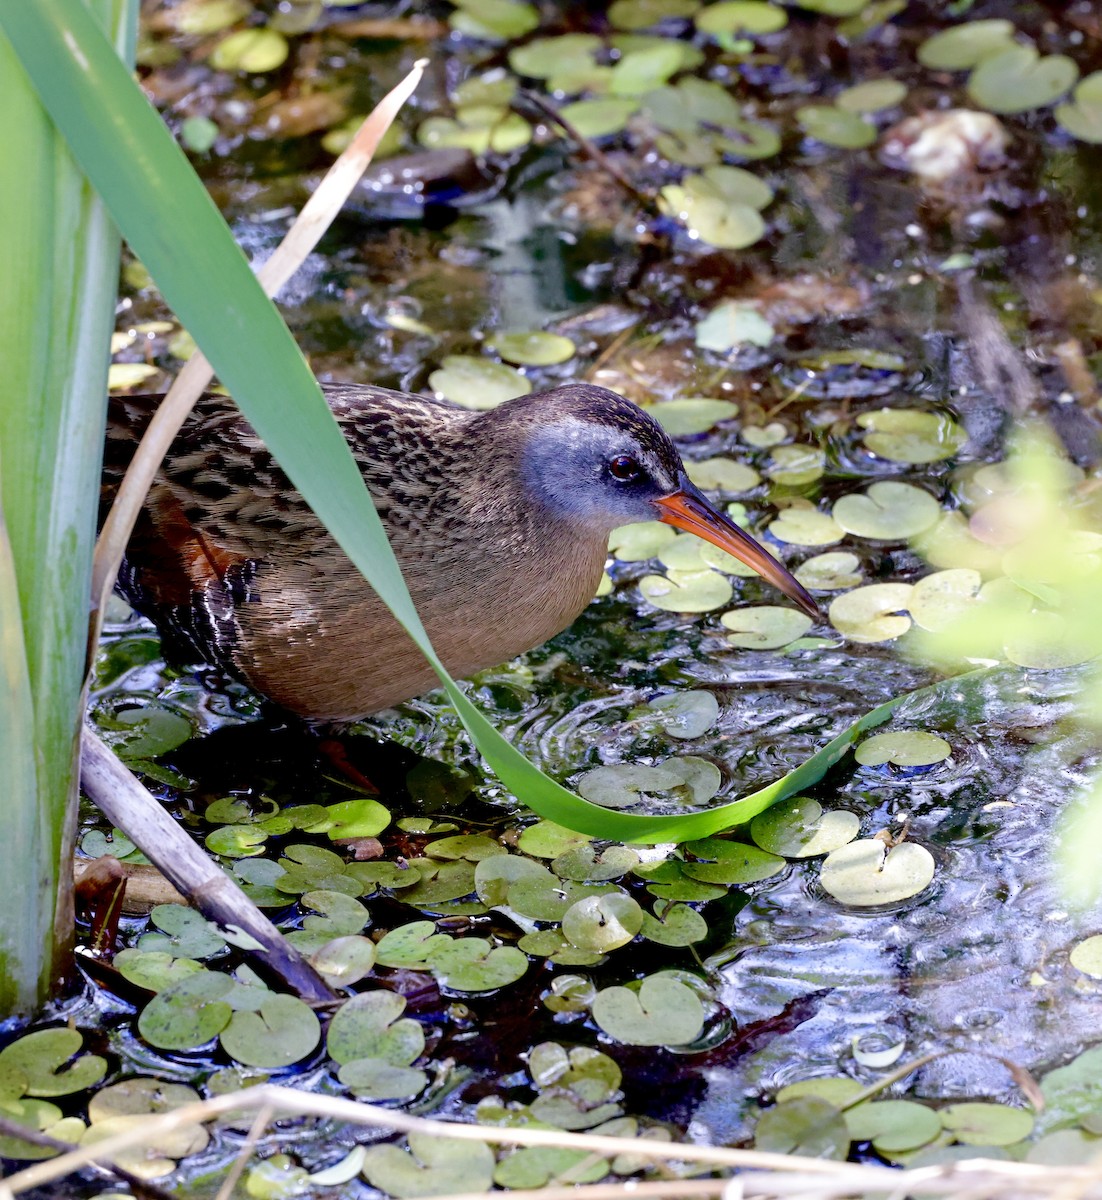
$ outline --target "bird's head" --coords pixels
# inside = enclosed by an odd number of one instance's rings
[[[510,401],[480,418],[492,422],[515,443],[520,482],[528,500],[540,506],[550,517],[606,536],[619,525],[656,519],[701,537],[744,562],[810,614],[820,616],[814,600],[781,563],[716,508],[687,477],[680,454],[662,427],[637,405],[608,390],[584,384],[573,384]]]

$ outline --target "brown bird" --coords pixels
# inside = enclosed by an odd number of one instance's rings
[[[371,386],[325,384],[323,389],[367,483],[426,628],[447,668],[459,678],[500,663],[543,642],[569,625],[594,597],[606,557],[609,532],[624,523],[657,519],[699,535],[751,566],[808,612],[818,616],[814,601],[782,565],[715,508],[687,478],[679,452],[659,425],[639,407],[612,392],[579,383],[520,398],[483,413]],[[310,510],[230,400],[207,394],[186,422],[162,466],[130,542],[118,585],[121,595],[159,626],[170,661],[213,663],[295,714],[329,722],[355,719],[430,690],[438,681],[415,646]],[[106,452],[104,500],[108,503],[159,397],[119,397],[112,400]]]

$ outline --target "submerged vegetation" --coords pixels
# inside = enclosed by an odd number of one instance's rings
[[[0,1155],[25,1163],[136,1128],[155,1115],[264,1082],[512,1131],[584,1131],[657,1144],[687,1141],[904,1167],[1005,1158],[1006,1192],[1036,1186],[1014,1163],[1088,1163],[1102,1147],[1097,1087],[1100,949],[1091,790],[1097,755],[1100,554],[1098,365],[1102,334],[1097,143],[1102,143],[1102,28],[1093,7],[851,0],[617,0],[604,12],[491,0],[380,12],[370,5],[182,0],[147,5],[137,56],[144,83],[251,255],[262,258],[377,97],[428,52],[430,73],[343,217],[281,301],[318,375],[422,391],[477,408],[583,377],[643,403],[678,441],[692,478],[786,563],[826,610],[820,623],[780,603],[738,562],[657,521],[616,531],[599,597],[570,631],[463,689],[515,745],[604,816],[680,819],[667,842],[588,836],[536,815],[489,774],[443,693],[361,723],[345,746],[377,796],[333,773],[312,740],[235,683],[166,669],[150,626],[117,605],[94,666],[90,713],[101,734],[339,993],[318,1010],[264,978],[246,937],[181,906],[125,834],[84,811],[77,871],[113,855],[129,879],[121,921],[114,891],[92,906],[83,986],[0,1052],[0,1112],[55,1143],[5,1130]],[[716,1165],[605,1148],[449,1142],[417,1130],[389,1143],[317,1108],[268,1130],[271,1109],[191,1119],[114,1162],[181,1195],[215,1195],[236,1158],[244,1196],[410,1196],[628,1179],[679,1181]],[[158,389],[194,348],[135,257],[127,257],[111,379],[115,389]],[[87,1169],[56,1185],[74,1196],[107,1194]],[[794,789],[765,790],[818,753]],[[829,755],[822,747],[884,705]]]

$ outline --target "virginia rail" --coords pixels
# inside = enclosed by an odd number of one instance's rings
[[[818,615],[813,600],[780,563],[716,509],[687,478],[679,452],[659,425],[640,408],[612,392],[578,383],[515,399],[487,412],[474,412],[425,398],[369,386],[323,384],[323,390],[357,460],[428,632],[448,669],[458,678],[502,662],[543,642],[569,625],[594,596],[606,557],[608,533],[620,524],[657,519],[697,534],[748,564],[808,612]],[[162,466],[130,542],[117,590],[159,627],[170,660],[213,663],[297,715],[323,721],[350,721],[425,692],[438,682],[421,654],[297,493],[230,400],[207,394],[185,423]],[[159,397],[113,397],[106,450],[104,497],[108,502]]]

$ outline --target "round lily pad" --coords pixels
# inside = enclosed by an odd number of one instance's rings
[[[991,111],[1002,114],[1018,113],[1049,105],[1062,97],[1076,82],[1079,72],[1075,61],[1063,55],[1041,56],[1035,46],[1013,45],[997,53],[984,57],[973,70],[967,84],[968,94],[979,104]]]
[[[602,46],[601,39],[594,34],[574,33],[555,37],[539,38],[520,46],[513,47],[509,53],[509,65],[515,73],[532,78],[546,79],[574,64],[589,66]]]
[[[310,955],[310,963],[332,988],[350,988],[369,974],[375,964],[375,943],[368,938],[358,935],[343,935],[330,940]]]
[[[402,1016],[406,1006],[405,998],[388,990],[359,993],[340,1007],[332,1018],[327,1035],[327,1049],[331,1058],[342,1064],[365,1058],[378,1059],[397,1066],[409,1066],[424,1052],[425,1038],[420,1022]]]
[[[862,643],[871,643],[891,640],[900,636],[910,628],[910,617],[901,614],[907,609],[913,585],[895,583],[866,585],[844,594],[832,601],[828,613],[831,624],[851,641]]]
[[[514,0],[456,0],[457,8],[449,18],[449,23],[455,31],[464,35],[489,41],[505,41],[521,37],[539,27],[539,15],[534,6]]]
[[[51,1028],[31,1032],[17,1039],[0,1052],[0,1077],[18,1076],[23,1093],[36,1097],[53,1097],[70,1094],[94,1086],[106,1073],[107,1061],[98,1055],[85,1054],[75,1058],[83,1044],[83,1035],[73,1028]]]
[[[865,1088],[858,1080],[845,1076],[823,1076],[802,1080],[782,1087],[777,1093],[775,1098],[778,1104],[802,1097],[813,1097],[824,1100],[839,1109],[854,1099]]]
[[[639,588],[644,598],[656,608],[679,613],[706,612],[722,607],[730,602],[733,596],[733,587],[724,576],[710,569],[695,571],[671,571],[667,576],[655,575],[644,576],[639,582]]]
[[[611,532],[609,542],[611,551],[618,560],[631,562],[645,561],[658,555],[662,548],[672,541],[678,536],[673,528],[666,524],[656,521],[648,521],[628,524],[618,527]]]
[[[752,425],[744,425],[739,432],[740,438],[749,445],[758,448],[767,448],[779,445],[789,436],[786,426],[780,422],[772,422],[765,426]]]
[[[376,1101],[411,1099],[423,1091],[429,1079],[424,1071],[406,1066],[397,1066],[378,1058],[360,1058],[341,1066],[338,1072],[339,1081],[351,1090],[358,1099]]]
[[[318,1018],[310,1007],[295,996],[271,993],[262,1002],[257,1012],[240,1011],[234,1013],[229,1023],[219,1034],[221,1044],[226,1053],[238,1062],[250,1066],[269,1068],[283,1067],[299,1061],[312,1052],[320,1040],[321,1030]]]
[[[796,117],[803,131],[823,144],[844,149],[861,149],[873,144],[877,136],[876,128],[856,112],[830,105],[805,105],[796,110]]]
[[[787,13],[776,5],[762,0],[720,0],[701,9],[694,18],[696,28],[704,34],[728,39],[738,36],[771,34],[784,28],[788,22]]]
[[[272,71],[281,66],[286,59],[289,51],[287,40],[278,32],[270,28],[253,28],[230,33],[217,44],[210,55],[209,61],[214,70],[237,71],[253,73],[264,73]]]
[[[734,610],[723,614],[720,619],[723,625],[734,632],[727,636],[727,642],[734,647],[759,650],[779,648],[802,636],[813,624],[811,617],[798,610],[782,606],[764,605]]]
[[[835,103],[838,108],[848,111],[863,114],[879,112],[886,109],[897,107],[907,96],[907,86],[900,81],[886,78],[867,81],[845,89],[835,97]]]
[[[1075,89],[1072,102],[1058,105],[1054,114],[1057,121],[1066,131],[1081,140],[1094,144],[1102,144],[1102,71],[1096,71],[1079,82]]]
[[[821,554],[808,559],[794,570],[794,574],[798,581],[810,590],[842,590],[852,588],[861,583],[860,562],[857,556],[848,552],[840,551]]]
[[[609,987],[598,992],[592,1003],[591,1012],[594,1020],[604,1033],[625,1044],[651,1046],[688,1044],[699,1036],[704,1026],[704,1010],[700,999],[691,988],[667,975],[657,974],[646,977],[636,989],[625,987]]]
[[[777,445],[773,451],[766,473],[774,482],[789,487],[801,487],[822,477],[826,457],[820,447],[805,445]],[[744,436],[750,431],[743,430]]]
[[[844,1160],[849,1150],[850,1136],[843,1114],[833,1105],[818,1097],[807,1095],[779,1103],[761,1114],[755,1131],[754,1148],[760,1151],[808,1157]]]
[[[855,1141],[870,1142],[879,1153],[888,1155],[915,1150],[934,1140],[941,1132],[941,1121],[936,1111],[916,1102],[903,1100],[882,1100],[860,1104],[846,1111],[844,1115],[849,1134]]]
[[[455,117],[434,116],[427,119],[418,127],[417,140],[428,149],[463,148],[477,154],[492,152],[505,154],[527,145],[532,135],[532,127],[521,117],[501,105],[489,104],[470,104],[457,110]]]
[[[857,814],[844,810],[833,810],[825,813],[818,802],[808,797],[795,797],[774,805],[754,818],[748,829],[753,840],[764,851],[787,858],[805,858],[826,854],[850,842],[856,837],[860,827],[860,820]]]
[[[978,1102],[966,1102],[945,1106],[939,1113],[942,1125],[958,1142],[972,1146],[1008,1146],[1026,1139],[1033,1130],[1034,1118],[1032,1114],[1022,1109],[999,1104]]]
[[[927,630],[938,631],[947,628],[974,604],[980,591],[982,578],[979,572],[968,568],[955,568],[934,573],[919,580],[914,586],[909,603],[909,611],[916,624]]]
[[[940,506],[935,498],[923,489],[907,484],[894,481],[881,481],[871,485],[865,494],[853,494],[842,497],[834,504],[832,515],[835,522],[848,533],[867,538],[881,540],[904,540],[914,536],[933,526],[940,517]]]
[[[672,437],[682,437],[706,432],[722,421],[732,419],[738,415],[738,406],[729,401],[692,397],[667,401],[651,406],[648,411]]]
[[[540,820],[524,829],[518,841],[518,848],[526,854],[541,858],[556,858],[573,847],[585,844],[591,840],[588,836],[566,828],[548,820]]]
[[[920,731],[894,731],[875,735],[864,740],[854,751],[855,760],[863,765],[874,766],[889,764],[900,767],[929,766],[943,761],[951,755],[951,746],[947,741],[935,735]]]
[[[1071,950],[1070,959],[1071,965],[1081,972],[1093,978],[1102,979],[1102,935],[1093,935],[1076,944]]]
[[[409,1152],[395,1145],[383,1144],[369,1147],[364,1157],[362,1172],[370,1185],[400,1200],[460,1192],[481,1193],[489,1190],[493,1182],[495,1160],[493,1150],[482,1142],[461,1140],[412,1131],[408,1136]]]
[[[453,939],[433,950],[428,961],[429,968],[442,986],[461,992],[479,992],[500,988],[521,978],[528,968],[528,958],[522,951],[510,946],[495,946],[488,940],[476,938]]]
[[[776,336],[776,330],[752,303],[733,301],[723,301],[696,325],[695,344],[704,349],[726,352],[743,345],[769,346]]]
[[[572,944],[584,950],[606,953],[630,942],[639,932],[643,923],[643,912],[636,900],[623,893],[613,892],[608,894],[583,898],[571,906],[562,917],[562,933]]]
[[[779,541],[806,546],[820,546],[839,541],[843,535],[843,530],[831,516],[818,510],[808,503],[789,504],[768,527],[769,533]]]
[[[719,704],[712,692],[698,689],[691,689],[656,697],[648,702],[648,707],[658,714],[661,726],[669,736],[679,739],[694,739],[701,736],[715,724],[719,715]]]
[[[934,462],[953,457],[965,444],[967,436],[958,423],[943,415],[916,409],[882,409],[858,416],[856,424],[868,431],[864,436],[865,446],[874,454],[891,460],[917,464]]]
[[[156,758],[180,746],[191,737],[193,731],[191,723],[184,716],[159,704],[152,704],[139,707],[126,708],[114,714],[112,721],[116,728],[128,730],[119,749],[119,754],[127,760]]]
[[[225,975],[204,971],[186,977],[153,998],[141,1012],[138,1021],[138,1029],[142,1037],[153,1046],[169,1050],[191,1050],[210,1041],[224,1029],[233,1015],[233,1009],[223,999],[234,987],[233,981]]]
[[[529,394],[532,389],[531,381],[509,366],[476,356],[450,355],[445,358],[441,368],[431,373],[428,384],[444,398],[464,407],[479,410],[491,409],[511,398]]]
[[[745,885],[763,880],[779,873],[786,867],[784,859],[752,845],[719,838],[710,838],[686,844],[686,848],[699,858],[713,858],[708,862],[693,861],[682,864],[682,870],[686,878],[702,882],[727,885]]]
[[[575,784],[580,795],[594,803],[611,808],[621,808],[658,798],[672,798],[682,803],[703,804],[718,791],[722,778],[719,769],[712,763],[695,755],[671,758],[655,766],[636,764],[614,764],[592,769],[581,776]]]
[[[535,366],[549,366],[566,362],[576,354],[576,347],[568,337],[541,331],[496,333],[487,339],[487,345],[507,361],[515,364]]]
[[[475,874],[475,889],[481,901],[490,906],[508,905],[508,892],[513,883],[521,879],[531,879],[548,886],[554,886],[557,876],[542,865],[520,855],[491,856],[479,862]],[[581,851],[590,850],[587,844],[575,849]]]
[[[623,130],[630,118],[639,109],[639,100],[628,97],[608,97],[599,99],[580,100],[563,106],[560,110],[562,116],[584,137],[597,139],[618,133]]]
[[[720,248],[741,249],[758,242],[765,233],[765,223],[757,207],[740,200],[734,200],[682,184],[671,184],[661,188],[661,196],[669,212],[684,224],[690,237]]]
[[[938,33],[927,39],[918,47],[917,56],[921,65],[938,70],[967,70],[975,66],[986,57],[1001,52],[1013,44],[1015,28],[1011,21],[1003,19],[982,19],[963,22]]]
[[[627,846],[611,845],[600,851],[589,844],[573,848],[553,860],[552,866],[555,874],[564,879],[580,882],[602,882],[619,878],[635,867],[640,861],[638,853]]]
[[[691,481],[704,490],[719,490],[732,493],[741,493],[749,491],[760,483],[760,475],[751,467],[731,458],[719,456],[701,461],[687,461],[686,471]]]
[[[644,912],[640,933],[643,938],[661,945],[676,947],[684,947],[704,939],[709,931],[707,921],[699,912],[683,903],[665,904],[661,901],[656,901],[654,915]]]
[[[614,0],[608,11],[608,18],[613,27],[623,30],[635,30],[644,29],[664,21],[692,16],[699,6],[700,0]]]
[[[905,842],[887,851],[884,843],[877,839],[864,839],[852,842],[832,852],[823,862],[820,879],[823,888],[839,902],[856,907],[864,907],[895,903],[917,895],[929,885],[934,876],[935,862],[929,851],[913,842]]]
[[[644,46],[624,52],[612,68],[608,80],[608,93],[612,96],[641,96],[661,86],[682,67],[682,56],[679,44],[671,41]]]
[[[150,920],[162,933],[145,933],[139,940],[138,948],[144,951],[168,953],[180,957],[201,959],[217,953],[225,948],[226,942],[217,929],[198,912],[178,904],[163,904],[155,907],[150,914]]]

